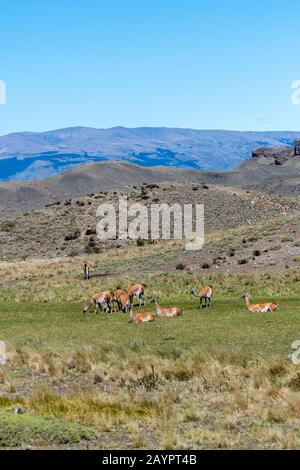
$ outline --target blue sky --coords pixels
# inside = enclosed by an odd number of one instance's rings
[[[188,127],[202,129],[265,130],[300,130],[300,107],[292,104],[291,82],[300,80],[299,39],[300,0],[242,0],[43,0],[1,0],[0,57],[0,80],[5,81],[7,92],[6,105],[0,105],[0,134],[18,131],[39,131],[79,125],[98,127],[126,126],[130,127],[150,126]]]

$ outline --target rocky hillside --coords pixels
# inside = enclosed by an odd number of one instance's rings
[[[123,247],[137,243],[130,240],[124,242],[119,240],[103,243],[97,240],[95,229],[98,220],[96,216],[97,207],[102,203],[112,202],[118,207],[118,196],[125,191],[103,191],[87,196],[57,201],[39,211],[26,212],[2,221],[0,225],[0,251],[2,259],[9,259],[33,257],[53,257],[82,255],[100,252],[105,248],[114,247]],[[141,202],[146,205],[164,202],[171,204],[176,202],[181,204],[197,202],[205,205],[205,227],[207,232],[213,232],[224,229],[229,230],[243,226],[254,227],[259,223],[275,218],[284,218],[297,212],[299,206],[294,202],[288,199],[276,197],[268,197],[262,194],[204,184],[176,183],[149,184],[135,186],[126,192],[129,198],[129,204],[136,202]]]

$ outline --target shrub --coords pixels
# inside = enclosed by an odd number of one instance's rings
[[[143,247],[145,245],[145,241],[143,239],[139,238],[138,238],[136,243],[138,247]]]
[[[81,234],[80,230],[76,230],[73,232],[71,232],[65,236],[65,241],[70,241],[75,240],[79,238]]]
[[[206,263],[203,263],[201,267],[203,268],[201,269],[209,269],[211,267],[209,263],[205,262]]]
[[[178,263],[175,267],[176,270],[184,270],[186,267],[187,266],[183,263]]]
[[[97,229],[93,229],[89,228],[86,230],[86,236],[93,235],[95,235],[97,233],[96,230]]]
[[[94,433],[90,428],[85,427],[60,419],[49,417],[35,417],[10,413],[8,412],[2,412],[0,415],[0,446],[13,448],[29,445],[57,444],[58,445],[79,443],[82,440],[90,440],[96,437]]]
[[[1,227],[0,225],[2,231],[9,232],[15,227],[16,223],[16,221],[10,220],[12,221],[7,220],[9,221],[5,221],[1,223]]]

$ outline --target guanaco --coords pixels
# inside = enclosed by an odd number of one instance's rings
[[[160,237],[157,238],[153,240],[152,239],[152,244],[155,245],[159,245],[160,243]]]
[[[263,313],[273,311],[275,311],[279,308],[278,304],[272,303],[252,304],[250,302],[250,297],[248,293],[246,293],[246,294],[242,296],[242,300],[244,300],[248,310],[253,313],[255,312],[259,312]]]
[[[115,292],[114,293],[114,297],[115,299],[116,297],[119,310],[121,310],[125,313],[129,311],[130,306],[130,302],[128,293],[125,291],[119,290]]]
[[[145,286],[142,284],[138,284],[131,286],[127,291],[131,305],[133,303],[134,297],[137,297],[139,300],[139,306],[146,305],[145,294]]]
[[[118,289],[113,292],[113,299],[114,305],[116,304],[119,311],[124,309],[125,304],[128,307],[130,303],[129,301],[129,297],[126,291],[121,289]]]
[[[141,323],[152,322],[156,321],[156,319],[155,315],[149,312],[137,312],[133,313],[132,303],[130,306],[130,319],[131,323]]]
[[[209,307],[212,305],[213,287],[211,286],[206,286],[197,291],[195,290],[197,289],[192,289],[191,294],[200,299],[200,308],[202,307],[203,299],[204,301],[204,307]]]
[[[165,308],[161,307],[158,303],[158,300],[155,298],[150,302],[153,303],[155,306],[156,315],[160,317],[173,317],[182,315],[182,309],[178,307]]]
[[[106,313],[111,313],[112,311],[113,296],[112,292],[108,291],[103,291],[93,295],[84,308],[83,313],[87,313],[93,306],[95,315],[97,313],[97,309],[102,310]]]
[[[91,270],[91,265],[88,261],[84,261],[83,267],[84,277],[85,280],[89,280],[91,276],[90,272]]]

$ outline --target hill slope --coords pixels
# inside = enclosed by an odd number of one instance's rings
[[[23,181],[8,183],[0,183],[0,219],[18,212],[40,209],[47,205],[60,200],[64,201],[68,199],[108,190],[127,188],[145,183],[157,183],[175,181],[233,187],[254,190],[274,195],[295,196],[300,195],[300,155],[289,159],[280,165],[276,165],[271,158],[251,158],[245,161],[242,165],[231,171],[223,172],[215,172],[156,167],[148,167],[122,162],[105,162],[94,164],[87,164],[72,169],[62,174],[40,181]]]
[[[173,166],[179,168],[201,169],[208,170],[228,170],[238,165],[248,157],[254,148],[261,146],[273,147],[285,144],[290,145],[300,134],[295,132],[238,132],[217,130],[213,131],[164,128],[142,128],[130,129],[119,127],[108,129],[98,129],[78,127],[39,133],[23,132],[0,137],[0,181],[8,181],[41,179],[61,173],[74,166],[86,163],[114,160],[126,161],[147,166]]]

